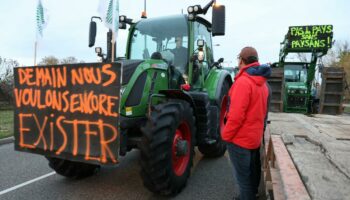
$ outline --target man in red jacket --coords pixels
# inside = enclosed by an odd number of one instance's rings
[[[226,124],[222,133],[222,139],[228,143],[227,147],[234,170],[233,170],[239,187],[240,199],[256,199],[261,173],[261,164],[259,151],[267,117],[268,108],[269,88],[266,82],[271,73],[270,66],[261,66],[258,61],[258,53],[253,47],[246,47],[241,50],[238,59],[239,73],[235,76],[235,81],[230,90],[228,95],[230,100],[229,108],[226,119]]]

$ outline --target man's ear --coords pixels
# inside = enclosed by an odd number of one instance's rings
[[[243,65],[243,59],[241,57],[239,60],[239,66]]]

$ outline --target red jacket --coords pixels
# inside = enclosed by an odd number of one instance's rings
[[[247,149],[255,149],[260,147],[262,137],[264,128],[265,118],[267,115],[267,107],[269,91],[266,81],[271,72],[270,68],[266,66],[262,66],[257,62],[255,62],[242,68],[236,76],[234,83],[230,89],[229,94],[230,101],[229,110],[227,114],[227,120],[223,131],[221,134],[223,140]]]

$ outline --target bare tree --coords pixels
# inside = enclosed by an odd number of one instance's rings
[[[83,60],[79,61],[78,60],[78,59],[72,56],[67,57],[62,59],[60,59],[54,56],[47,56],[43,58],[39,64],[40,65],[49,65],[66,64],[71,64],[80,63],[84,63],[84,61]]]
[[[340,54],[339,64],[338,64],[339,66],[344,68],[346,75],[346,87],[347,87],[345,91],[345,96],[348,102],[350,102],[350,90],[349,86],[350,82],[350,49],[346,49],[346,51],[343,51],[341,55]]]
[[[59,64],[59,59],[54,56],[45,56],[39,63],[38,65],[55,65]]]
[[[337,41],[331,50],[329,50],[327,55],[322,58],[322,60],[325,66],[328,67],[339,67],[340,61],[342,58],[343,57],[349,54],[350,50],[350,46],[348,41]]]
[[[2,98],[6,100],[9,104],[10,103],[13,101],[13,94],[14,78],[13,71],[14,67],[20,66],[19,65],[19,64],[16,60],[3,58],[0,57],[0,70],[1,68],[0,75],[0,95],[2,95]]]
[[[67,57],[60,60],[60,64],[72,64],[79,63],[77,58],[76,58],[72,56],[68,57]]]
[[[308,54],[302,53],[297,53],[297,57],[300,61],[301,62],[308,62],[307,55]]]
[[[346,80],[349,86],[350,82],[350,45],[348,41],[337,41],[334,46],[323,59],[323,64],[324,62],[325,67],[343,67],[346,73]],[[350,101],[350,89],[346,87],[345,93],[347,101]]]

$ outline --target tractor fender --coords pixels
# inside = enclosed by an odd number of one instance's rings
[[[219,104],[220,106],[221,102],[219,102],[220,98],[220,95],[221,89],[225,81],[227,81],[229,83],[230,87],[233,83],[231,76],[227,71],[222,71],[222,73],[220,75],[217,86],[215,96],[215,100],[218,106]]]
[[[168,98],[175,99],[179,99],[184,100],[190,103],[190,104],[194,110],[194,113],[196,113],[195,110],[195,105],[193,100],[190,94],[182,90],[176,89],[171,89],[169,90],[160,90],[159,93],[164,95]]]
[[[193,112],[196,118],[198,117],[198,114],[196,108],[195,103],[193,99],[189,93],[185,91],[178,89],[172,89],[168,90],[159,90],[159,93],[164,95],[168,98],[173,99],[178,99],[183,100],[189,103],[190,103],[191,106],[193,110]]]
[[[219,103],[221,89],[225,81],[227,81],[231,87],[232,83],[233,85],[233,81],[231,76],[229,72],[225,70],[221,70],[217,69],[216,70],[212,70],[209,74],[207,80],[206,78],[205,87],[208,92],[210,100],[216,103],[216,105],[220,105],[221,103],[220,101]]]

